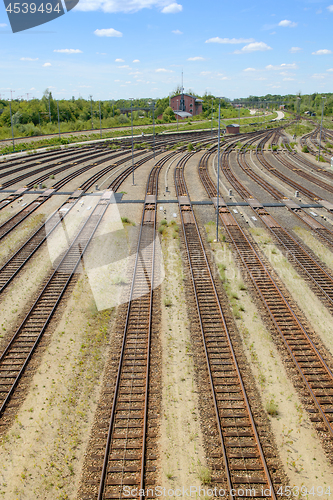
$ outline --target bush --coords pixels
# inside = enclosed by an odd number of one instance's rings
[[[309,150],[307,146],[306,145],[302,147],[302,152],[307,153],[309,153]]]
[[[189,143],[187,147],[188,151],[193,151],[194,147],[192,143]]]
[[[275,403],[274,399],[271,399],[270,401],[266,403],[266,410],[269,415],[274,416],[278,415],[278,408],[276,403]]]

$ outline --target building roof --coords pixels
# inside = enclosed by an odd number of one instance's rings
[[[171,99],[175,97],[180,97],[182,95],[190,97],[194,99],[195,99],[195,101],[199,103],[202,102],[203,102],[203,100],[198,98],[195,96],[189,94],[183,93],[185,94],[177,94],[171,97]]]
[[[227,127],[239,127],[239,124],[228,124]]]
[[[180,111],[174,110],[174,114],[179,116],[181,118],[192,117],[192,114],[188,112],[184,111]]]

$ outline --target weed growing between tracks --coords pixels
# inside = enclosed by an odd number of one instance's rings
[[[184,279],[179,244],[178,227],[173,220],[168,225],[162,220],[161,224],[163,228],[162,239],[162,246],[166,277],[162,285],[162,309],[163,383],[163,398],[162,407],[163,417],[161,429],[161,485],[170,488],[195,486],[199,487],[207,477],[205,462],[201,430],[199,425],[198,398],[197,394],[198,390],[195,379],[188,317],[186,311],[186,303],[184,287]]]
[[[333,355],[333,344],[331,331],[332,329],[332,317],[329,311],[316,295],[312,291],[307,282],[302,276],[298,274],[289,261],[275,245],[265,243],[269,237],[266,229],[256,229],[251,231],[253,236],[273,267],[285,284],[294,299],[311,325],[311,327],[321,339],[324,343],[329,352]],[[320,243],[317,242],[318,249],[320,249]]]
[[[110,310],[98,312],[94,304],[87,277],[83,276],[76,285],[67,306],[31,384],[31,389],[13,425],[2,440],[0,448],[0,493],[5,498],[55,500],[74,499],[92,419],[99,393],[98,383],[101,379],[107,354],[108,330],[111,314]]]
[[[263,402],[266,413],[268,414],[281,459],[291,486],[306,486],[309,490],[312,485],[323,486],[332,484],[333,478],[328,460],[318,441],[318,437],[305,411],[286,371],[277,348],[269,332],[260,317],[260,312],[247,290],[239,290],[243,283],[241,274],[233,258],[233,254],[226,242],[220,243],[210,243],[217,266],[223,266],[224,270],[221,277],[224,287],[229,289],[231,293],[237,293],[244,308],[237,319],[237,325],[242,337],[242,341],[247,360],[251,365],[254,375],[257,389]],[[263,240],[261,246],[271,254],[272,246],[267,235],[264,230],[255,229],[256,238]],[[216,230],[215,223],[209,223],[206,227],[208,241],[214,241]],[[276,255],[270,255],[270,261],[278,258],[279,250]]]
[[[45,219],[45,214],[33,214],[30,216],[20,224],[19,228],[15,229],[1,242],[0,261],[0,266],[24,243],[33,232],[39,228],[41,224]],[[8,218],[8,211],[7,216]]]
[[[333,252],[329,249],[317,238],[315,236],[311,231],[304,228],[298,227],[294,227],[294,231],[312,251],[316,255],[329,267],[333,270]]]

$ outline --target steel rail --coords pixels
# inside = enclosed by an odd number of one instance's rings
[[[110,161],[119,156],[123,156],[123,152],[117,154],[104,152],[103,157],[95,162],[85,166],[71,173],[64,178],[55,183],[54,186],[48,189],[43,193],[39,195],[37,199],[31,202],[25,207],[17,213],[5,221],[0,227],[0,240],[7,236],[8,234],[20,224],[46,201],[47,201],[54,191],[57,191],[67,183],[83,173],[95,167],[108,161]],[[96,180],[115,167],[129,160],[131,157],[126,157],[121,160],[119,160],[114,164],[107,167],[102,171],[97,173],[92,183],[89,180],[81,185],[79,189],[87,185],[91,186]],[[146,151],[140,151],[133,156],[135,157],[143,155]],[[87,161],[86,159],[79,161],[83,163]]]
[[[110,192],[104,194],[93,211],[84,223],[67,250],[61,258],[59,263],[55,269],[17,330],[1,354],[0,359],[0,379],[14,379],[13,383],[0,385],[1,402],[0,411],[0,419],[3,414],[23,374],[51,319],[81,260],[83,255],[92,239],[103,216],[109,204],[109,199],[112,193]],[[27,354],[20,358],[20,352],[24,353],[28,350]],[[20,362],[12,365],[13,359]],[[2,388],[10,386],[8,390]],[[59,288],[55,295],[54,290]],[[19,354],[19,358],[15,357]]]
[[[284,228],[280,225],[267,209],[264,209],[259,202],[256,207],[252,207],[254,211],[267,228],[275,237],[288,253],[293,256],[294,260],[310,280],[315,285],[318,297],[323,297],[327,300],[331,313],[333,310],[333,279],[329,272],[307,251],[305,247],[301,244]],[[270,189],[270,185],[268,182],[260,183],[261,178],[254,172],[250,168],[246,160],[244,149],[236,155],[238,163],[244,172],[257,182],[276,199],[280,199],[283,195],[279,191],[275,192],[275,188]],[[240,182],[232,171],[229,164],[229,172],[228,179],[236,190]],[[240,194],[245,201],[245,199],[240,192]],[[252,196],[251,191],[248,191]]]
[[[130,334],[131,323],[136,314],[142,314],[136,319],[135,324],[145,324],[145,330],[143,334],[136,333],[144,342],[145,346],[141,354],[145,356],[144,404],[142,406],[142,438],[139,481],[140,489],[144,489],[145,464],[148,405],[150,358],[151,332],[153,305],[153,296],[155,265],[155,246],[158,178],[160,170],[169,158],[176,153],[171,153],[157,162],[152,169],[147,182],[145,202],[142,215],[135,262],[123,334],[122,343],[113,395],[113,399],[102,468],[97,496],[98,500],[102,500],[105,496],[106,480],[108,469],[110,451],[112,447],[115,423],[121,387],[125,359],[128,338]],[[138,267],[144,249],[142,245],[147,248],[147,235],[144,235],[146,228],[149,232],[151,241],[151,268],[143,270]],[[148,283],[149,292],[144,294],[140,299],[135,298],[135,288],[139,282],[143,272],[144,276],[144,282]],[[113,485],[119,492],[110,492],[106,498],[124,498],[124,492],[118,490],[122,485],[122,477],[115,481]],[[135,312],[138,299],[140,304],[144,300],[145,307],[140,308],[141,313]],[[137,479],[133,477],[131,485],[137,484]],[[145,496],[138,494],[139,499]],[[127,418],[131,421],[131,414]],[[133,458],[134,463],[139,460]]]
[[[18,273],[47,239],[60,223],[62,223],[66,216],[76,203],[78,199],[100,178],[131,158],[131,156],[128,156],[107,167],[95,174],[82,184],[75,193],[68,198],[34,233],[7,261],[0,269],[0,295],[7,286],[8,286]],[[108,188],[115,192],[125,177],[121,173],[115,180],[121,177],[121,182],[116,182]],[[152,158],[152,154],[142,159],[135,163],[134,167],[137,168]],[[46,235],[46,226],[48,230]],[[65,214],[62,210],[66,210]]]
[[[253,285],[278,332],[311,398],[315,407],[331,438],[333,438],[333,429],[330,418],[333,408],[333,374],[306,330],[263,261],[229,209],[224,205],[219,209],[220,217],[226,231],[236,250],[239,257],[251,280]],[[313,360],[319,364],[320,369],[314,376],[317,380],[309,380],[303,370],[301,364],[307,363],[302,359],[302,352],[297,347],[297,338],[300,345],[305,345],[305,351],[310,350],[309,360]],[[199,175],[210,197],[215,187],[210,178],[206,168],[200,168]],[[321,396],[315,394],[315,390],[318,386],[325,392],[329,403],[320,403]],[[321,370],[324,372],[321,380]],[[324,405],[330,405],[327,409]]]
[[[219,407],[216,391],[218,385],[223,385],[214,379],[212,364],[211,353],[207,344],[206,335],[205,320],[202,315],[203,309],[198,288],[199,284],[198,271],[202,269],[198,262],[198,254],[193,261],[190,248],[189,237],[193,240],[193,246],[200,255],[200,259],[204,264],[206,273],[208,277],[205,281],[204,292],[207,304],[208,297],[212,296],[219,315],[219,320],[216,320],[211,301],[209,303],[209,309],[214,317],[215,323],[219,322],[227,342],[230,357],[237,375],[237,379],[240,389],[252,432],[251,438],[254,437],[255,445],[250,445],[257,450],[266,484],[272,493],[268,496],[275,500],[276,496],[260,440],[237,361],[236,356],[215,285],[194,213],[185,181],[184,170],[186,163],[193,154],[188,154],[177,163],[175,170],[174,179],[181,217],[183,232],[198,315],[201,333],[214,405],[217,425],[226,473],[229,492],[228,497],[235,489],[235,485],[241,483],[248,484],[258,484],[259,479],[255,477],[240,478],[231,473],[232,454],[227,449],[225,427],[223,428],[221,411],[223,407]],[[245,466],[244,471],[248,472],[259,469]],[[254,498],[263,496],[257,491]],[[234,498],[240,498],[236,493]],[[239,466],[238,471],[243,469]]]

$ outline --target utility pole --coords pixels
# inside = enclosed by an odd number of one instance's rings
[[[178,131],[178,113],[179,109],[178,104],[178,99],[176,100],[177,104],[177,133]]]
[[[131,123],[132,141],[132,182],[133,186],[135,185],[134,178],[134,154],[133,137],[133,114],[132,109],[133,99],[135,98],[130,98],[131,102]]]
[[[296,126],[295,135],[295,139],[297,139],[297,132],[299,117],[299,109],[300,99],[302,98],[298,97],[297,98],[296,115]]]
[[[154,115],[155,103],[153,100],[153,147],[154,161],[155,159],[155,124]]]
[[[216,240],[218,243],[219,239],[218,233],[219,219],[219,183],[220,163],[220,110],[221,106],[220,104],[221,98],[219,98],[219,102],[218,123],[218,162],[217,183],[217,209],[216,230]]]
[[[93,123],[93,119],[92,104],[92,95],[90,95],[89,98],[90,98],[91,108],[91,119],[92,129],[94,129]]]
[[[61,138],[60,129],[60,123],[59,108],[59,104],[57,100],[57,108],[58,122],[59,138],[59,139]]]
[[[49,91],[48,99],[49,103],[49,120],[51,124],[51,117],[50,102],[50,98],[51,92]]]
[[[100,136],[102,139],[102,133],[101,118],[101,103],[99,100],[99,110],[100,126]]]
[[[212,98],[212,108],[211,112],[212,110],[211,115],[211,137],[213,137],[213,104],[214,98]]]
[[[149,100],[148,102],[149,106],[152,105],[153,111],[153,149],[154,161],[155,159],[155,125],[154,114],[155,104],[154,100]],[[177,108],[178,106],[178,100],[177,102]],[[177,129],[178,131],[178,126]]]
[[[318,157],[318,161],[320,161],[321,141],[322,135],[322,125],[323,121],[324,103],[324,99],[326,99],[326,96],[322,96],[322,111],[321,118],[320,133],[319,150]]]
[[[12,115],[11,104],[11,100],[9,104],[10,108],[10,112],[11,126],[12,136],[13,148],[13,152],[15,152],[15,146],[14,137],[13,124]]]

